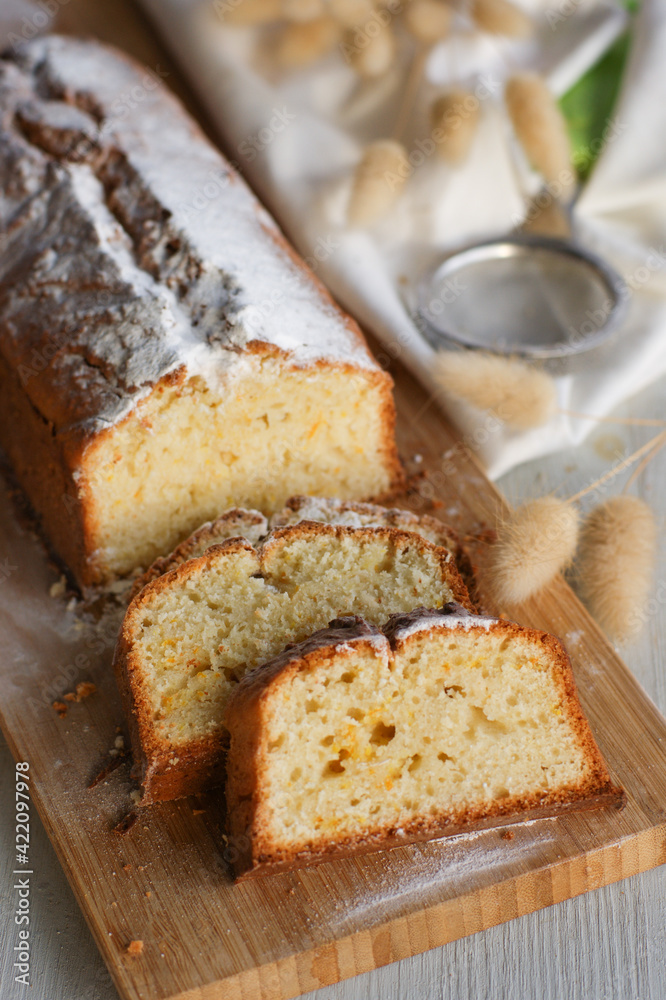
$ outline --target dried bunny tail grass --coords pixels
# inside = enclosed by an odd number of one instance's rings
[[[525,219],[520,227],[521,232],[561,238],[570,238],[572,227],[568,213],[562,203],[542,189],[540,193],[533,199],[527,210]]]
[[[545,80],[536,73],[520,73],[512,76],[506,84],[505,97],[508,112],[517,137],[531,163],[549,183],[561,185],[563,198],[570,195],[575,184],[575,177],[571,162],[571,147],[565,119]]]
[[[331,16],[345,28],[353,28],[368,23],[373,16],[375,11],[375,7],[371,0],[328,0],[328,9]]]
[[[494,602],[500,607],[522,603],[551,582],[555,576],[571,563],[577,547],[579,516],[577,508],[565,501],[552,497],[544,497],[529,502],[514,510],[498,531],[498,538],[492,549],[489,565],[484,577],[484,584]]]
[[[361,30],[350,30],[346,33],[342,48],[343,54],[350,65],[362,78],[373,79],[387,73],[393,63],[397,49],[396,40],[392,29],[387,25],[372,21],[377,30],[370,34]]]
[[[303,23],[317,19],[326,13],[326,5],[323,0],[281,0],[282,16],[289,21]]]
[[[397,199],[409,175],[411,169],[405,148],[396,140],[379,140],[367,146],[355,173],[348,208],[348,223],[353,226],[364,226],[373,224],[387,214]]]
[[[428,45],[432,45],[444,38],[449,32],[453,16],[453,11],[444,0],[412,0],[406,8],[404,18],[406,29],[419,41]]]
[[[577,566],[580,593],[590,612],[604,630],[616,641],[624,640],[640,631],[645,615],[644,610],[653,579],[657,533],[655,518],[649,506],[637,497],[623,495],[613,497],[591,510],[583,523]]]
[[[478,28],[487,33],[517,38],[527,38],[532,32],[534,27],[533,23],[526,13],[508,0],[472,0],[470,12],[470,16]]]
[[[215,9],[221,20],[228,24],[235,26],[250,26],[279,20],[282,16],[282,9],[281,0],[243,0],[235,6],[227,5],[229,9],[220,9],[222,5],[215,5]]]
[[[457,88],[435,99],[431,108],[431,124],[433,137],[436,137],[438,154],[451,165],[461,163],[467,156],[477,129],[480,116],[480,101],[472,92]]]
[[[508,426],[523,430],[543,425],[554,415],[557,409],[556,387],[554,381],[548,374],[521,361],[476,351],[439,351],[435,358],[435,378],[448,394],[483,410],[492,411]]]
[[[340,39],[340,27],[336,21],[327,16],[305,23],[292,22],[284,26],[277,41],[275,51],[277,62],[285,69],[298,69],[309,65],[333,49]]]

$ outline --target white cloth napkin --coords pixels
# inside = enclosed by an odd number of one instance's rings
[[[365,142],[391,133],[411,55],[400,56],[387,76],[375,83],[361,83],[337,52],[309,70],[265,77],[270,61],[257,52],[257,31],[223,26],[209,0],[142,0],[207,106],[227,148],[304,255],[341,303],[384,342],[387,356],[401,358],[445,407],[493,477],[528,459],[579,443],[596,423],[560,415],[545,427],[522,433],[511,432],[470,406],[447,404],[432,377],[432,349],[423,340],[411,318],[409,304],[419,280],[449,247],[507,232],[524,216],[526,192],[536,192],[540,184],[516,149],[500,98],[504,79],[517,68],[534,68],[545,74],[556,94],[565,92],[622,31],[627,17],[612,0],[583,0],[579,3],[521,0],[540,25],[534,40],[517,42],[460,32],[432,50],[404,141],[416,160],[424,157],[390,216],[370,231],[348,230],[344,221],[351,174]],[[580,373],[557,378],[560,408],[601,416],[666,371],[666,8],[662,0],[644,0],[620,99],[603,153],[576,207],[577,233],[585,244],[610,260],[627,279],[631,293],[627,319],[614,347]],[[481,124],[465,169],[453,170],[418,143],[428,132],[426,108],[434,90],[455,79],[476,91],[484,108]]]

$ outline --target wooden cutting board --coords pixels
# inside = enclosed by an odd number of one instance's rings
[[[123,718],[109,667],[120,608],[84,610],[48,593],[58,574],[47,562],[40,544],[3,490],[0,553],[6,573],[0,592],[0,627],[4,636],[0,677],[3,733],[17,759],[29,762],[33,799],[122,997],[246,1000],[291,997],[427,949],[666,862],[666,723],[562,580],[518,611],[519,620],[560,634],[570,649],[583,705],[615,778],[626,789],[628,804],[622,813],[611,810],[514,825],[511,838],[498,830],[327,864],[321,867],[233,886],[227,872],[219,797],[215,794],[145,810],[124,836],[112,830],[130,806],[127,763],[90,791],[86,786],[107,760]],[[406,373],[396,370],[401,449],[412,468],[427,469],[430,475],[403,505],[430,508],[469,534],[476,560],[483,561],[485,527],[494,523],[503,502],[420,388]],[[93,681],[98,690],[59,717],[50,704],[81,681]],[[142,954],[132,958],[126,948],[135,939],[143,942]]]

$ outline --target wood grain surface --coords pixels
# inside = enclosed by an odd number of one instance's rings
[[[122,997],[289,997],[442,944],[665,862],[666,858],[666,724],[563,582],[518,611],[522,621],[558,632],[570,646],[583,704],[614,775],[625,786],[630,800],[625,812],[581,815],[514,828],[514,840],[506,842],[493,830],[463,842],[429,844],[267,880],[262,885],[231,887],[225,865],[216,796],[163,806],[144,814],[127,837],[110,832],[127,807],[129,783],[123,768],[90,792],[85,786],[107,755],[123,718],[108,667],[116,616],[108,612],[99,622],[47,594],[57,576],[30,532],[6,504],[0,554],[15,571],[0,592],[0,617],[4,638],[0,678],[5,736],[15,757],[31,761],[36,806]],[[503,503],[417,384],[397,369],[401,448],[415,471],[427,468],[432,478],[407,503],[413,509],[436,502],[436,513],[475,536],[494,523]],[[65,677],[70,688],[79,680],[94,680],[98,692],[58,719],[50,704],[54,681]],[[92,3],[79,23],[74,1],[66,10],[72,28],[79,26],[122,44],[122,4],[105,24],[89,12],[106,6]],[[130,13],[126,24],[137,24],[136,46],[154,54],[153,41]],[[145,941],[140,958],[127,957],[126,946],[135,938]],[[392,996],[417,996],[411,987]],[[541,996],[572,996],[543,989]],[[482,561],[484,544],[476,543],[477,557]]]
[[[109,666],[118,612],[106,610],[101,619],[48,594],[53,575],[37,541],[11,512],[5,497],[3,550],[14,569],[11,588],[0,593],[0,611],[5,639],[0,676],[3,732],[16,759],[30,761],[34,801],[122,997],[288,998],[422,951],[661,864],[666,858],[666,724],[563,581],[518,610],[522,621],[560,634],[569,646],[583,705],[614,776],[626,790],[629,802],[623,812],[605,810],[515,826],[509,842],[495,829],[464,839],[420,845],[233,886],[226,869],[218,794],[144,810],[129,833],[120,837],[112,828],[129,808],[127,769],[121,768],[91,791],[86,786],[111,749],[122,717]],[[469,537],[478,561],[483,562],[485,528],[494,523],[502,501],[433,405],[423,410],[423,393],[405,372],[396,372],[401,451],[431,475],[408,502],[450,517]],[[51,707],[58,679],[94,681],[98,691],[82,703],[71,703],[63,719]],[[143,954],[132,958],[126,951],[132,940],[143,940]]]

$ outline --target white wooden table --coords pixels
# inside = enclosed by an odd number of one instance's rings
[[[666,1000],[666,866],[619,883],[337,985],[307,995],[310,1000],[522,1000]],[[0,748],[0,792],[6,805],[0,812],[0,896],[3,901],[0,1000],[117,1000],[117,994],[71,893],[43,827],[33,815],[31,854],[34,865],[32,901],[33,941],[31,990],[13,981],[11,950],[15,937],[10,911],[14,833],[13,809],[13,762],[5,745]],[[603,423],[588,442],[578,450],[531,463],[505,476],[500,485],[513,502],[545,493],[563,484],[571,494],[606,468],[618,448],[627,455],[654,431]],[[666,713],[666,597],[656,614],[651,616],[640,639],[622,651],[627,663],[662,711]],[[652,504],[663,524],[666,513],[666,449],[642,475],[636,491]],[[666,417],[666,382],[662,381],[619,410],[617,416]],[[666,595],[666,556],[663,531],[656,578],[662,594]],[[615,488],[620,490],[624,478],[618,477]]]

